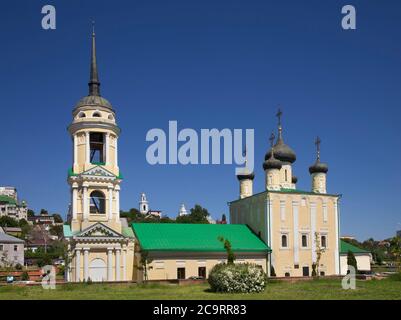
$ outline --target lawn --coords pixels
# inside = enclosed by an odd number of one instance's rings
[[[11,285],[0,287],[0,300],[37,299],[41,300],[52,299],[104,299],[108,300],[113,299],[171,300],[178,299],[187,300],[191,299],[198,300],[209,299],[213,300],[244,299],[261,299],[266,300],[289,299],[305,299],[309,300],[324,299],[339,299],[343,300],[360,299],[394,299],[401,300],[401,281],[395,281],[390,279],[365,281],[357,281],[356,290],[342,290],[341,280],[325,279],[305,281],[295,283],[271,281],[263,293],[255,294],[222,294],[209,292],[207,284],[187,286],[152,284],[145,285],[127,284],[92,284],[88,285],[78,284],[59,285],[55,290],[44,290],[41,286],[27,287],[19,287]]]

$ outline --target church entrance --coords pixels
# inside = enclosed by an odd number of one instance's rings
[[[97,282],[106,281],[107,277],[107,270],[106,263],[101,259],[98,258],[93,260],[92,261],[89,266],[89,275],[90,279],[94,282]]]

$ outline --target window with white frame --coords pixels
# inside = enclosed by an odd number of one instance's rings
[[[306,234],[302,234],[301,239],[301,244],[302,248],[308,248],[308,235]]]
[[[321,246],[322,248],[326,248],[327,246],[327,235],[321,235]]]

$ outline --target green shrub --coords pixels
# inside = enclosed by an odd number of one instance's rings
[[[28,281],[30,279],[29,275],[27,271],[24,271],[21,276],[21,280],[24,281]]]
[[[22,270],[22,265],[18,263],[15,265],[15,269],[18,270]]]
[[[399,272],[395,274],[392,274],[389,278],[393,281],[401,281],[401,272]]]
[[[312,265],[312,277],[316,277],[317,275],[316,269],[316,265],[314,262]]]
[[[208,281],[212,291],[217,292],[240,293],[253,293],[265,291],[267,280],[266,274],[259,265],[245,263],[247,264],[219,264],[214,266],[209,275]]]

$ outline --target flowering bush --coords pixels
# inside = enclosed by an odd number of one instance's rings
[[[267,281],[266,274],[260,266],[253,264],[246,263],[244,264],[219,264],[214,266],[209,275],[208,281],[211,287],[211,290],[215,292],[244,293],[255,293],[264,291]]]

